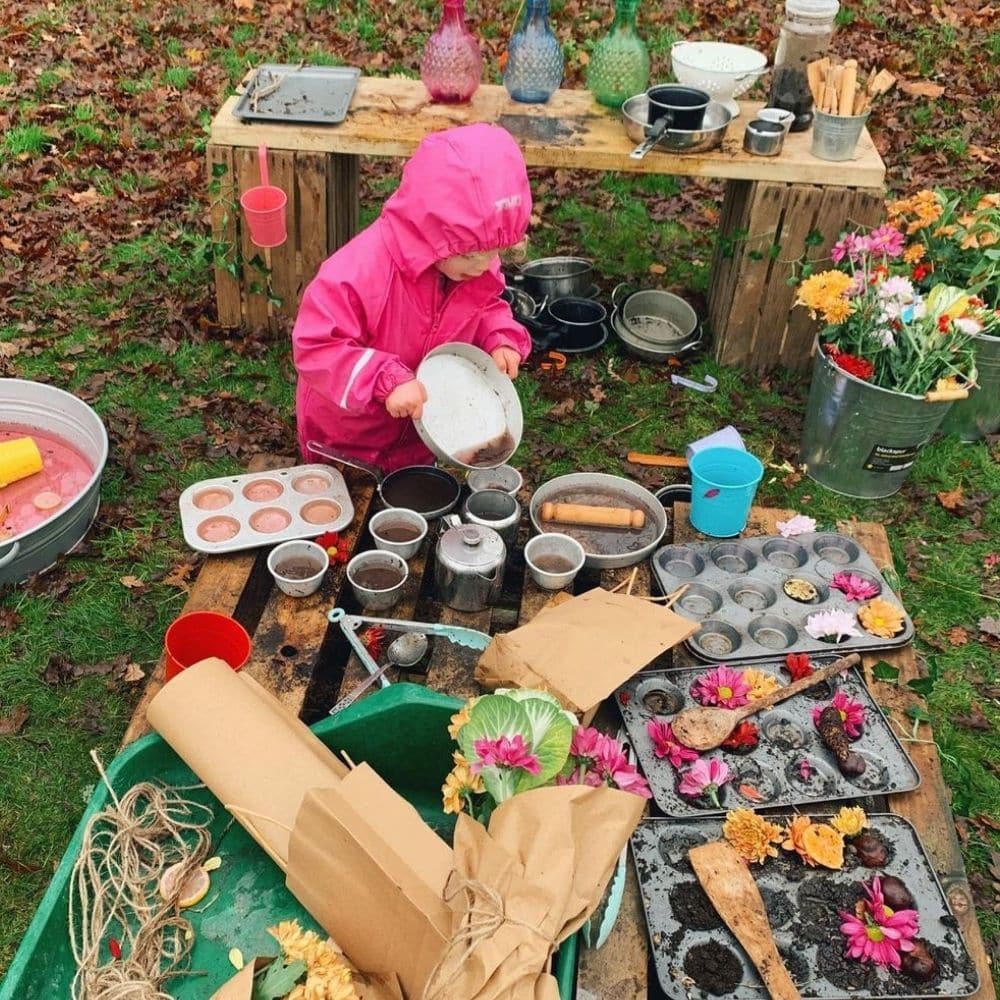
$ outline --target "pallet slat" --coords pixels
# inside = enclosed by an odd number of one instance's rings
[[[328,255],[328,204],[327,157],[320,153],[298,153],[296,159],[296,173],[299,214],[298,224],[300,259],[299,280],[299,296],[316,274],[320,266]]]
[[[259,329],[268,325],[269,317],[267,292],[270,279],[266,252],[252,243],[248,226],[243,222],[240,228],[242,255],[242,268],[243,314],[245,323],[252,329]],[[237,149],[234,154],[237,191],[241,193],[259,184],[260,180],[256,149]]]
[[[271,286],[274,298],[281,301],[271,306],[271,328],[275,330],[282,326],[282,321],[294,321],[299,301],[298,286],[298,256],[297,195],[295,180],[295,153],[276,150],[269,152],[270,182],[284,191],[288,199],[286,207],[286,221],[288,236],[284,244],[271,250]]]
[[[214,271],[218,320],[222,327],[238,326],[241,321],[242,309],[240,282],[229,268],[235,268],[238,259],[239,235],[238,231],[239,209],[236,192],[233,148],[209,143],[206,152],[210,214],[216,256]]]

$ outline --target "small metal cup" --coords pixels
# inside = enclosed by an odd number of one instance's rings
[[[498,489],[484,489],[471,494],[464,505],[462,518],[465,522],[477,524],[490,528],[498,533],[509,551],[516,546],[518,531],[521,519],[521,507],[513,495]]]
[[[401,599],[408,576],[408,568],[406,563],[399,555],[389,552],[375,550],[365,552],[353,557],[347,565],[346,574],[358,601],[367,611],[382,611],[390,609]],[[356,580],[356,574],[367,567],[376,568],[389,568],[401,573],[402,578],[398,584],[389,588],[376,590],[360,585]]]
[[[755,119],[747,124],[744,135],[743,149],[752,155],[765,156],[777,156],[781,151],[786,133],[782,124],[760,119]]]
[[[525,547],[524,553],[526,565],[533,580],[543,590],[561,590],[569,587],[584,564],[586,556],[585,551],[580,543],[570,536],[558,533],[543,533],[530,539]],[[562,572],[554,572],[538,565],[537,560],[542,560],[547,556],[556,556],[568,561],[570,568]]]
[[[499,490],[514,496],[519,492],[523,485],[523,478],[518,470],[508,465],[501,465],[494,469],[487,469],[483,468],[472,470],[467,473],[466,480],[469,488],[473,493],[488,489]]]
[[[428,521],[419,513],[403,508],[392,508],[378,512],[372,518],[369,526],[376,549],[396,554],[405,560],[415,557],[420,548],[428,531]],[[418,530],[418,536],[411,541],[401,542],[385,538],[380,531],[396,524],[404,524]]]

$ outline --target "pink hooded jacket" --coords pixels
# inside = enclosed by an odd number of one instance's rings
[[[418,438],[412,420],[389,417],[383,402],[396,386],[413,379],[418,364],[431,349],[447,342],[469,342],[490,353],[500,346],[512,347],[525,359],[531,348],[530,336],[499,296],[505,285],[497,260],[484,275],[455,284],[443,295],[435,263],[452,255],[486,251],[513,245],[524,237],[530,220],[531,196],[524,159],[512,136],[500,127],[480,123],[427,135],[404,168],[400,188],[386,201],[379,219],[327,259],[304,293],[293,333],[294,360],[299,376],[296,405],[300,448],[309,461],[308,441],[313,440],[389,471],[406,465],[431,463],[434,457]]]

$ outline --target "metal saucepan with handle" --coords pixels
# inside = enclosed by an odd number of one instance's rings
[[[410,509],[419,513],[429,520],[439,517],[450,512],[457,505],[462,487],[455,477],[446,471],[437,467],[420,465],[403,467],[384,475],[381,469],[358,459],[335,452],[314,441],[308,441],[307,450],[332,462],[340,462],[371,475],[376,481],[379,498],[385,507]]]
[[[576,257],[563,256],[536,259],[523,264],[518,271],[511,276],[511,283],[517,286],[523,286],[536,301],[570,297],[588,297],[594,286],[593,264],[588,260]]]

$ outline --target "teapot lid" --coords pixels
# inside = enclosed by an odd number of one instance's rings
[[[453,567],[474,572],[491,572],[505,556],[505,545],[497,532],[487,527],[473,524],[464,524],[459,527],[452,527],[442,535],[439,544],[438,557]]]

